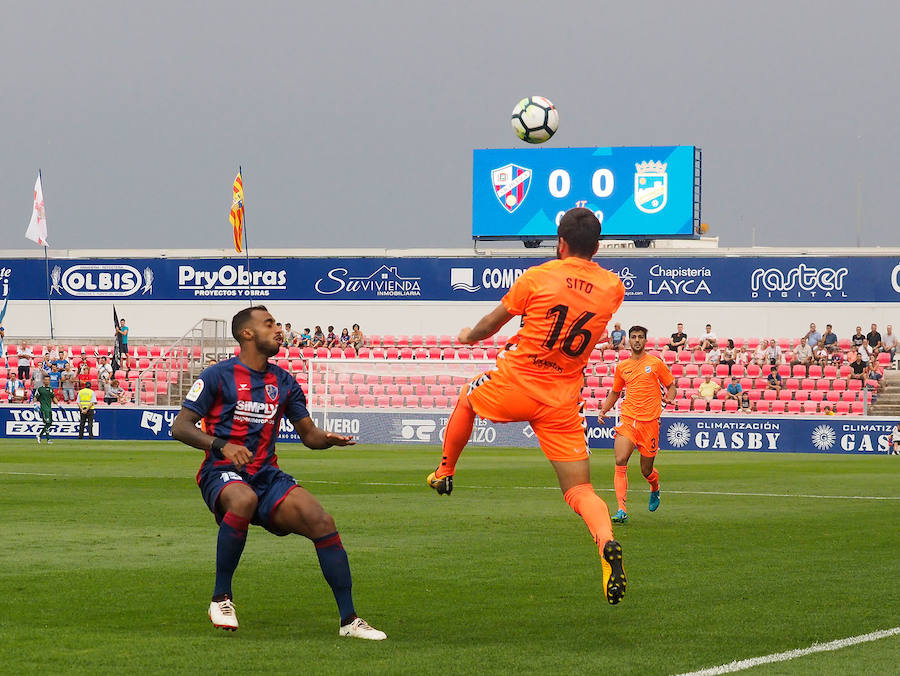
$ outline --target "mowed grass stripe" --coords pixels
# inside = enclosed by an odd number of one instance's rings
[[[0,664],[10,673],[77,671],[120,673],[124,668],[162,674],[228,670],[317,673],[570,673],[577,668],[639,674],[673,674],[882,629],[893,611],[889,603],[899,571],[896,555],[897,502],[722,496],[716,491],[900,496],[899,464],[886,457],[836,457],[726,453],[662,453],[659,458],[665,500],[656,514],[646,512],[647,486],[631,463],[630,523],[615,530],[625,549],[629,588],[623,603],[611,609],[600,596],[600,563],[584,524],[563,502],[546,459],[532,449],[468,449],[460,464],[460,483],[470,487],[441,499],[423,485],[439,453],[437,448],[356,448],[308,451],[294,445],[280,448],[281,465],[309,487],[336,519],[353,566],[355,599],[362,615],[389,633],[389,640],[377,645],[337,638],[336,609],[309,542],[299,537],[277,538],[253,527],[234,585],[242,629],[233,636],[214,632],[204,614],[213,581],[216,528],[193,481],[202,454],[173,444],[57,443],[50,447],[0,442],[0,471],[30,471],[66,477],[0,476],[0,521],[5,545],[0,554],[5,603],[0,610]],[[865,645],[865,671],[886,674],[897,662],[896,638]],[[848,664],[847,650],[803,658],[790,666],[815,659],[820,674]],[[612,483],[611,455],[594,453],[594,483],[604,490]]]

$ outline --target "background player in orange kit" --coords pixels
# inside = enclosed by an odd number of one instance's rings
[[[620,421],[616,428],[614,448],[615,456],[615,473],[614,484],[619,509],[612,518],[612,522],[623,523],[627,521],[626,499],[627,487],[627,464],[635,447],[639,450],[641,458],[641,471],[651,488],[649,511],[656,511],[660,503],[658,471],[653,466],[658,449],[659,435],[659,418],[661,413],[662,388],[666,388],[665,401],[672,404],[676,393],[673,376],[662,360],[644,351],[648,330],[640,325],[629,328],[629,342],[632,353],[629,358],[618,363],[615,370],[613,387],[601,407],[598,416],[600,424],[604,424],[604,417],[613,407],[625,388],[626,396],[621,407]]]
[[[565,212],[558,227],[557,259],[528,269],[513,285],[500,304],[473,327],[460,330],[459,342],[471,345],[494,334],[514,316],[522,316],[522,327],[498,355],[495,367],[464,385],[455,409],[448,422],[444,438],[442,462],[426,481],[440,494],[451,494],[456,463],[470,436],[476,414],[494,422],[528,421],[556,472],[565,501],[584,519],[600,551],[605,596],[610,604],[617,604],[624,595],[626,583],[620,543],[614,541],[608,507],[592,488],[582,395],[583,371],[592,350],[624,298],[624,286],[618,277],[591,260],[599,248],[600,222],[591,210],[579,207]]]

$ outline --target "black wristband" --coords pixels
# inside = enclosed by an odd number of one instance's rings
[[[225,446],[227,442],[220,438],[213,438],[209,448],[214,453],[218,455],[222,455],[222,451]]]

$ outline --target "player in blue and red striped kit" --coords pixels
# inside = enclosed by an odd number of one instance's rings
[[[278,353],[284,335],[264,305],[243,309],[232,318],[232,334],[241,346],[240,356],[209,366],[192,386],[172,427],[172,437],[207,452],[196,478],[204,499],[219,524],[216,563],[216,583],[209,609],[210,618],[215,627],[236,631],[238,623],[232,599],[232,579],[245,545],[249,524],[254,523],[277,535],[299,534],[313,541],[325,580],[330,584],[341,616],[339,635],[376,640],[387,638],[385,633],[373,628],[355,614],[349,563],[334,521],[314,496],[278,467],[275,444],[282,416],[290,420],[306,447],[317,449],[355,444],[352,437],[329,433],[317,427],[310,418],[302,390],[291,374],[267,361]],[[203,429],[196,427],[202,418]]]

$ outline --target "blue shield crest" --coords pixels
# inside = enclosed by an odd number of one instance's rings
[[[667,200],[667,182],[666,163],[650,161],[636,164],[636,171],[634,181],[634,201],[637,208],[644,213],[652,214],[660,211],[665,207]]]
[[[501,205],[508,213],[512,213],[521,205],[528,193],[532,176],[532,170],[514,164],[510,164],[491,171],[491,177],[494,193]]]

